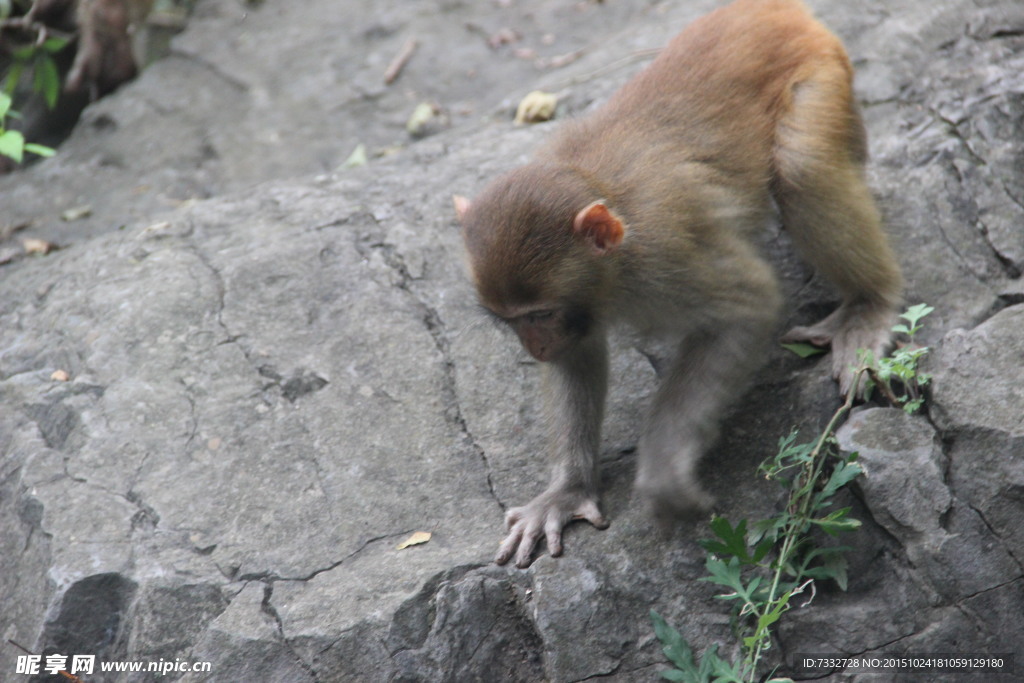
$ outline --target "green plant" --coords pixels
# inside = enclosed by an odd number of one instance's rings
[[[55,153],[53,149],[42,145],[26,142],[20,131],[6,129],[5,124],[8,115],[14,115],[10,108],[11,104],[11,97],[6,93],[0,91],[0,155],[8,157],[21,164],[25,152],[31,153],[46,157],[51,156]]]
[[[23,75],[30,71],[32,75],[32,91],[40,94],[50,110],[56,106],[61,90],[61,78],[54,56],[68,44],[68,38],[59,36],[47,36],[43,29],[36,29],[40,32],[37,39],[26,45],[10,48],[11,62],[0,89],[0,156],[5,156],[20,164],[23,160],[25,151],[42,156],[52,156],[55,152],[52,148],[26,141],[20,131],[6,129],[7,117],[18,118],[17,112],[12,109],[12,98]],[[0,13],[10,15],[14,9],[11,3],[0,3]],[[30,24],[26,27],[34,30],[34,25]]]
[[[854,404],[855,392],[851,392],[814,441],[798,444],[796,431],[779,440],[778,453],[760,465],[759,472],[780,484],[787,493],[785,506],[777,515],[750,525],[744,519],[734,526],[728,520],[715,516],[709,525],[716,538],[699,542],[708,553],[705,566],[709,575],[701,579],[727,588],[718,598],[732,603],[732,624],[739,641],[740,657],[730,662],[718,654],[717,645],[707,649],[698,663],[688,642],[655,611],[650,612],[655,633],[663,645],[663,652],[675,668],[661,672],[665,679],[690,683],[723,682],[745,683],[759,680],[764,656],[772,645],[773,626],[790,608],[794,597],[808,591],[812,600],[816,581],[833,580],[844,591],[847,585],[846,546],[819,546],[811,536],[816,528],[830,536],[858,529],[860,522],[849,516],[850,507],[834,508],[833,496],[862,473],[855,454],[844,455],[839,452],[834,433]],[[866,378],[866,390],[876,388],[893,403],[912,413],[921,405],[920,387],[928,381],[928,375],[917,372],[917,363],[929,349],[913,345],[914,336],[921,328],[919,321],[934,309],[921,303],[900,316],[908,322],[892,329],[910,339],[887,359],[874,359],[870,353],[862,352],[853,385]],[[898,390],[893,389],[893,380],[898,380]],[[781,677],[769,681],[789,681]]]
[[[60,74],[54,56],[68,44],[68,39],[64,37],[48,37],[41,41],[15,48],[11,52],[13,62],[4,80],[3,91],[8,95],[12,95],[26,70],[30,70],[32,75],[32,91],[42,95],[49,109],[55,107],[60,94],[61,86]]]
[[[0,156],[6,157],[20,164],[25,158],[26,152],[44,157],[51,157],[54,153],[51,147],[26,141],[21,131],[8,130],[6,124],[7,118],[19,118],[17,112],[11,109],[12,96],[18,84],[27,73],[32,73],[32,91],[40,94],[51,111],[60,96],[60,71],[53,56],[68,45],[69,37],[51,35],[42,25],[23,20],[18,25],[22,31],[36,35],[28,44],[4,47],[12,59],[0,87]],[[0,0],[0,17],[6,19],[14,10],[14,4]]]
[[[929,347],[918,346],[915,342],[915,336],[921,329],[920,320],[932,312],[934,308],[924,304],[919,304],[911,307],[900,316],[907,324],[901,323],[893,327],[893,332],[907,336],[907,341],[898,345],[890,356],[875,360],[869,352],[865,351],[860,363],[867,368],[869,380],[867,387],[868,392],[877,387],[891,403],[902,406],[907,413],[911,414],[917,411],[923,403],[922,388],[931,380],[931,374],[917,372],[918,363],[922,357],[928,353]]]

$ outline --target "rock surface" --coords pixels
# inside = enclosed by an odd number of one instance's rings
[[[472,194],[498,172],[523,161],[557,123],[515,129],[510,120],[517,99],[534,88],[561,93],[560,118],[600,102],[652,57],[650,50],[716,2],[350,2],[266,0],[255,8],[228,0],[205,0],[171,56],[108,99],[95,103],[57,157],[0,181],[0,222],[65,247],[44,257],[16,257],[0,269],[0,678],[14,676],[19,644],[36,651],[97,655],[99,660],[211,662],[210,673],[96,674],[87,681],[652,680],[665,665],[646,614],[655,607],[699,649],[732,642],[726,610],[702,581],[704,519],[682,526],[672,540],[660,539],[629,497],[637,429],[654,373],[627,339],[619,341],[602,455],[608,531],[570,526],[564,558],[542,557],[525,572],[489,566],[505,508],[526,501],[543,487],[545,468],[535,398],[539,370],[478,317],[464,276],[450,193]],[[908,277],[907,300],[936,306],[924,330],[934,379],[924,416],[877,408],[858,412],[842,432],[843,445],[859,451],[868,471],[851,501],[864,525],[852,541],[849,591],[820,588],[814,603],[785,615],[775,656],[787,662],[794,653],[1011,653],[1024,654],[1024,326],[1024,12],[1017,0],[816,1],[809,3],[849,46],[871,138],[871,180]],[[778,495],[754,471],[793,424],[815,427],[838,403],[824,366],[773,351],[754,388],[727,418],[722,439],[701,470],[720,512],[733,519],[759,517],[773,508]],[[794,302],[792,320],[812,320],[836,298],[795,259],[776,226],[766,240]],[[421,100],[439,104],[451,128],[414,143],[405,136],[405,120]],[[419,46],[394,85],[382,84],[386,65],[411,37]],[[372,152],[365,168],[339,168],[359,142]],[[397,545],[416,530],[432,532],[430,542],[398,551]],[[88,216],[63,222],[61,212],[85,204]]]

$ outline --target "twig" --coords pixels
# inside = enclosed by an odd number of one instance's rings
[[[396,80],[405,65],[412,56],[416,49],[418,44],[415,39],[408,39],[400,51],[390,63],[387,68],[384,75],[384,84],[389,85]]]
[[[20,644],[16,642],[12,639],[8,639],[7,642],[26,653],[28,655],[35,655],[32,651]]]
[[[867,371],[875,385],[887,400],[894,406],[900,406],[901,404],[900,400],[896,396],[890,387],[889,384],[881,379],[873,368],[868,368]]]
[[[35,33],[38,35],[59,37],[70,41],[76,34],[75,32],[62,31],[48,26],[42,22],[36,20],[28,14],[18,17],[11,17],[0,20],[0,33],[6,30],[15,30]],[[40,45],[46,40],[37,40],[37,44]]]

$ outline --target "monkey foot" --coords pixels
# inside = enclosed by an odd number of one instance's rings
[[[501,544],[495,558],[496,564],[505,565],[514,555],[516,567],[525,568],[531,564],[534,550],[543,533],[550,554],[555,557],[560,556],[563,550],[561,539],[563,528],[573,520],[579,519],[588,521],[599,529],[607,528],[609,523],[600,511],[596,495],[573,490],[556,489],[546,491],[526,505],[510,509],[506,515],[507,535]]]
[[[809,326],[798,326],[794,327],[781,337],[780,342],[785,343],[792,343],[805,342],[820,347],[826,348],[830,346],[834,337],[842,322],[840,308],[816,324]]]
[[[677,485],[670,487],[659,487],[655,490],[649,487],[638,487],[638,492],[660,531],[664,534],[670,534],[678,521],[698,516],[710,510],[714,502],[714,498],[694,482],[687,485]]]
[[[853,390],[858,398],[863,396],[865,385],[863,376],[857,386],[853,386],[854,370],[861,362],[859,357],[862,349],[869,351],[877,358],[884,355],[890,344],[894,312],[888,306],[865,304],[845,304],[817,324],[807,327],[795,327],[781,338],[784,343],[803,341],[818,346],[832,346],[832,376],[840,385],[840,392],[844,397]]]

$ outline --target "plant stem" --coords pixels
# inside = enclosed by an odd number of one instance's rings
[[[778,588],[785,568],[789,563],[806,525],[814,485],[821,473],[822,460],[819,456],[840,421],[853,406],[857,391],[851,390],[843,403],[835,412],[821,433],[805,464],[804,485],[796,488],[786,507],[796,513],[792,515],[783,534],[783,544],[779,551],[765,610],[772,610],[777,599]],[[770,640],[770,633],[759,637],[752,656],[748,660],[750,667],[748,680],[752,683],[756,680],[757,666],[763,651],[766,640]],[[854,374],[852,387],[857,387],[864,373],[870,370],[861,366]],[[760,619],[761,614],[754,608],[754,615]]]
[[[900,406],[900,400],[896,396],[887,382],[881,380],[876,371],[872,368],[868,368],[867,371],[878,389],[893,406]]]

